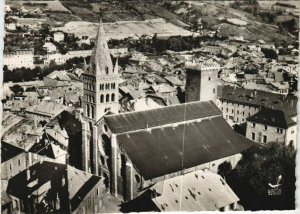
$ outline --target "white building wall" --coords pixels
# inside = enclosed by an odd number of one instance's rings
[[[267,129],[265,129],[265,125],[263,124],[255,123],[255,127],[253,127],[253,122],[251,122],[247,121],[247,123],[246,138],[247,138],[251,140],[254,140],[255,142],[264,144],[272,142],[285,143],[286,139],[285,134],[286,136],[286,130],[284,129],[278,128],[280,129],[279,132],[277,127],[266,125],[267,127]],[[266,143],[263,142],[263,136],[266,136],[267,138]],[[255,135],[255,139],[252,139],[252,133],[256,134]],[[282,133],[280,133],[280,130],[282,130]]]
[[[33,60],[33,50],[19,50],[15,52],[14,53],[4,54],[3,59],[3,65],[5,65],[11,70],[17,68],[25,67],[26,68],[32,68],[34,67]]]

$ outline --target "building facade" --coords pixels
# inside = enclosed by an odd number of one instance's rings
[[[186,70],[187,74],[186,79],[186,102],[199,101],[205,101],[212,100],[216,103],[217,95],[218,72],[221,66],[212,60],[208,60],[208,61],[200,63],[196,62],[190,62],[186,63]]]
[[[34,66],[33,60],[34,56],[34,54],[33,49],[21,49],[8,53],[4,53],[3,58],[3,65],[8,67],[8,69],[12,70],[12,69],[24,67],[25,68],[33,68]]]
[[[216,103],[223,113],[223,117],[231,124],[236,124],[245,123],[247,118],[257,113],[262,109],[268,107],[268,108],[272,107],[276,109],[284,110],[289,117],[295,117],[297,114],[297,98],[293,96],[287,96],[264,91],[254,90],[229,86],[218,86],[218,98]]]
[[[296,149],[297,135],[297,127],[296,118],[292,119],[286,116],[284,112],[280,110],[268,109],[266,108],[255,114],[247,119],[246,137],[258,143],[265,144],[273,142],[284,143],[286,146],[291,145]]]

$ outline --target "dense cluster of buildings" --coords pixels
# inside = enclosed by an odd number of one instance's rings
[[[155,211],[217,211],[242,210],[239,198],[219,174],[220,164],[229,163],[234,168],[242,156],[242,152],[254,147],[275,142],[296,147],[297,123],[297,98],[294,94],[297,75],[296,64],[267,59],[261,49],[266,48],[276,51],[277,47],[263,42],[256,44],[227,45],[222,42],[206,42],[202,48],[179,52],[168,51],[156,56],[122,47],[109,47],[102,22],[100,22],[93,50],[69,51],[64,55],[58,54],[55,43],[64,43],[65,33],[55,32],[51,39],[55,42],[46,41],[42,47],[47,54],[44,63],[49,64],[53,61],[61,65],[68,59],[81,56],[90,56],[89,61],[83,63],[81,67],[69,71],[61,70],[52,72],[40,81],[13,83],[4,83],[1,149],[2,213],[22,212],[28,213],[98,213],[103,211],[108,196],[119,202],[121,211],[128,212]],[[10,69],[21,67],[33,68],[33,51],[20,50],[5,56],[4,63]],[[83,36],[81,41],[89,39]]]

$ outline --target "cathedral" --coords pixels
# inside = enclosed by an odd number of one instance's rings
[[[240,157],[240,153],[254,146],[253,142],[234,132],[224,119],[220,110],[215,104],[216,94],[217,74],[219,67],[209,63],[187,65],[187,103],[169,106],[156,109],[133,112],[118,113],[118,62],[113,66],[101,21],[100,23],[95,46],[88,66],[82,76],[84,84],[84,96],[82,100],[83,114],[82,150],[83,170],[101,176],[104,180],[104,184],[111,194],[126,201],[130,201],[139,196],[145,190],[159,182],[182,175],[200,170],[208,169],[216,173],[219,165],[225,161],[230,162],[234,167]]]

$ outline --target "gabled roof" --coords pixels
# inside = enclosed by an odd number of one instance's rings
[[[268,108],[264,108],[257,113],[246,119],[249,121],[263,124],[286,129],[289,127],[298,124],[290,118],[290,117],[286,115],[284,111],[280,110],[276,110]]]
[[[112,131],[114,133],[122,133],[136,130],[149,128],[173,123],[185,121],[217,115],[221,115],[222,113],[216,105],[211,101],[204,102],[192,102],[184,104],[176,105],[169,106],[145,111],[124,113],[120,114],[112,115],[108,115],[104,117],[105,121]]]
[[[198,171],[179,176],[162,181],[156,184],[151,188],[158,193],[158,196],[153,198],[153,201],[161,211],[186,211],[190,212],[197,211],[215,211],[226,206],[239,201],[239,199],[226,182],[221,176],[217,174],[207,170],[198,170]]]
[[[144,130],[129,133],[117,134],[117,140],[119,145],[126,153],[136,168],[146,180],[166,175],[203,164],[226,157],[237,154],[257,144],[234,132],[230,126],[221,115],[197,122],[182,124],[174,127],[154,128],[150,131]],[[177,110],[174,114],[182,117],[183,113]]]

